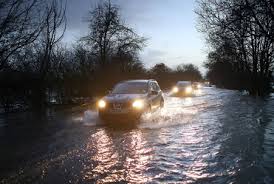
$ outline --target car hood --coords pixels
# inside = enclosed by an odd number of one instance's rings
[[[176,86],[180,89],[184,89],[192,85],[185,85],[183,86]]]
[[[109,102],[126,102],[131,101],[137,99],[143,99],[147,97],[147,95],[145,94],[110,94],[106,96],[105,95],[104,99]]]

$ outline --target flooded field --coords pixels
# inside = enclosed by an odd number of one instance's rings
[[[0,117],[0,183],[91,183],[95,182],[156,183],[274,183],[274,95],[264,99],[245,96],[241,92],[212,88],[202,88],[194,97],[181,98],[165,96],[165,107],[157,112],[145,115],[137,124],[130,126],[118,124],[114,126],[109,126],[100,122],[95,111],[89,110],[69,110],[54,112],[50,112],[45,116],[34,116],[30,113],[12,114]]]

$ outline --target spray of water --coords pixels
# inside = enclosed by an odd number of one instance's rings
[[[98,113],[95,111],[90,110],[86,110],[83,114],[83,115],[73,118],[74,122],[82,123],[85,126],[95,126],[100,124],[101,122],[99,118],[98,117]]]
[[[183,98],[169,97],[165,95],[166,102],[165,107],[154,112],[150,113],[145,113],[141,118],[137,125],[138,128],[145,129],[156,129],[174,126],[187,123],[192,121],[192,120],[204,104],[203,105],[203,101],[199,101],[195,102],[192,97]],[[83,123],[84,126],[93,126],[102,125],[103,123],[98,116],[98,112],[91,110],[85,111],[81,117],[74,118],[75,121]],[[133,122],[128,122],[131,123]]]
[[[187,101],[184,102],[178,106],[174,106],[174,103],[169,103],[163,108],[158,110],[158,111],[151,113],[144,114],[141,118],[140,123],[138,126],[139,128],[150,129],[156,129],[174,126],[190,122],[197,111],[195,109],[191,109],[185,108],[186,103],[187,104],[191,102]]]

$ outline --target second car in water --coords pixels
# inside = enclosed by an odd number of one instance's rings
[[[193,94],[193,90],[192,83],[189,81],[178,81],[176,85],[176,86],[173,87],[172,91],[172,95],[175,96],[192,96]]]
[[[108,119],[117,118],[121,120],[131,118],[138,119],[144,112],[148,112],[152,111],[157,108],[164,107],[164,101],[163,94],[158,84],[155,80],[127,80],[129,81],[124,81],[117,84],[109,94],[97,102],[98,111],[100,119]]]

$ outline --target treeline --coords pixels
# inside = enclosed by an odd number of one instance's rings
[[[64,46],[61,42],[66,29],[66,19],[65,15],[66,5],[56,0],[47,1],[37,0],[5,0],[0,3],[0,108],[8,112],[16,107],[21,109],[26,108],[32,108],[38,110],[44,109],[49,104],[68,104],[75,103],[84,97],[91,97],[105,94],[116,82],[129,79],[152,78],[158,80],[162,88],[168,88],[178,80],[190,80],[197,81],[203,79],[197,67],[191,64],[181,65],[174,69],[168,67],[162,63],[157,64],[149,69],[145,68],[138,56],[139,51],[142,50],[146,43],[146,39],[140,36],[131,28],[125,25],[120,16],[118,7],[108,1],[99,3],[90,13],[89,26],[89,34],[83,37],[76,43],[72,46],[68,47]]]
[[[198,5],[196,12],[199,17],[199,28],[201,32],[205,33],[207,41],[210,46],[210,51],[208,55],[208,59],[205,65],[208,70],[207,77],[210,81],[218,86],[232,89],[247,90],[253,95],[264,96],[271,90],[270,83],[273,79],[274,47],[274,0],[198,0]]]

